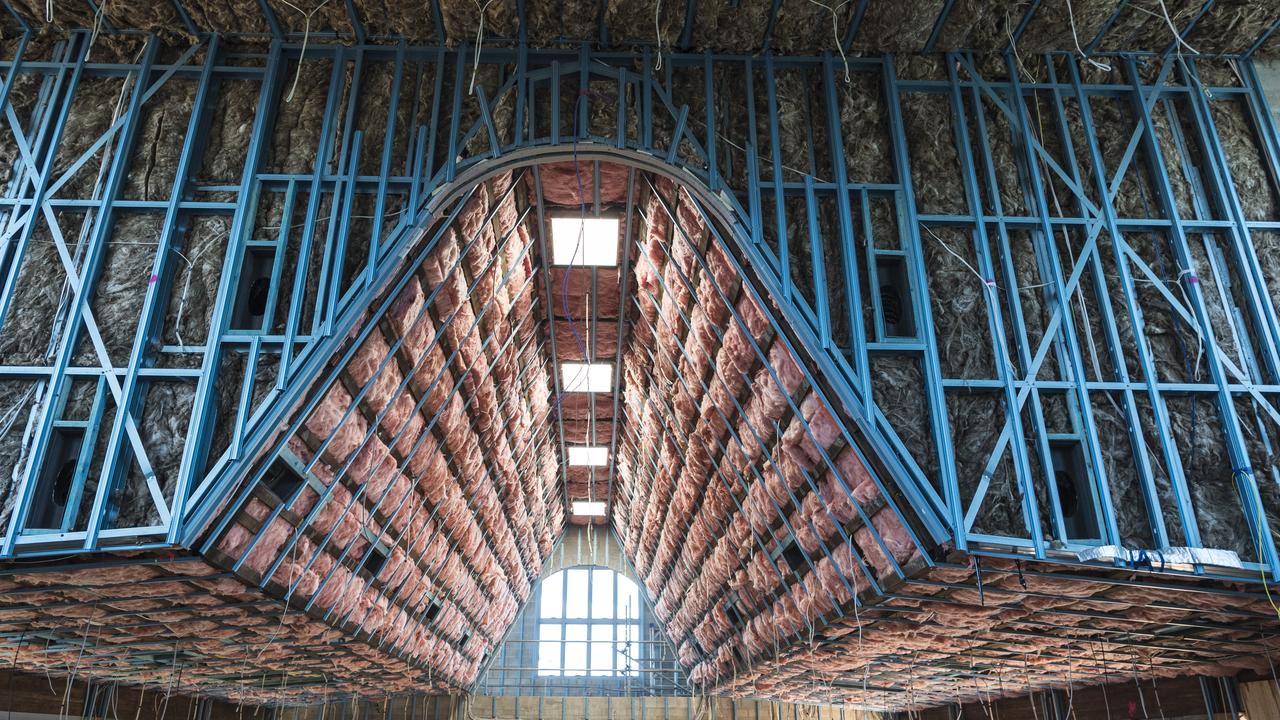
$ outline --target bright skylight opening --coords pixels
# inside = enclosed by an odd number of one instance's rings
[[[554,265],[597,266],[616,266],[617,262],[619,230],[619,221],[617,217],[594,217],[562,216],[550,218]]]
[[[564,392],[609,392],[612,388],[612,365],[608,363],[580,363],[566,362],[561,364],[561,384]]]
[[[605,502],[601,501],[573,501],[571,504],[572,513],[577,516],[597,517],[601,517],[605,516]]]
[[[604,446],[574,446],[568,448],[568,462],[570,466],[606,466],[608,462],[608,448]]]

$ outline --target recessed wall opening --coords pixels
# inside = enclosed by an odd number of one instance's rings
[[[379,573],[386,564],[388,557],[388,553],[387,549],[375,541],[362,562],[360,567],[361,573],[366,573],[371,577],[377,577]]]
[[[1097,542],[1101,538],[1099,529],[1096,500],[1081,445],[1078,441],[1051,441],[1050,448],[1053,464],[1053,475],[1066,536],[1071,541]]]
[[[262,480],[263,486],[282,502],[291,501],[295,494],[306,482],[304,476],[287,458],[282,457],[274,461],[267,471]]]
[[[251,246],[246,250],[240,274],[235,306],[230,325],[232,329],[239,330],[261,331],[268,311],[273,289],[273,273],[276,256],[275,247],[261,247]]]
[[[77,510],[78,498],[73,496],[73,491],[79,487],[76,482],[85,432],[83,428],[60,427],[55,429],[37,481],[27,527],[34,529],[53,529],[61,531],[68,530]]]
[[[905,264],[901,258],[879,256],[876,262],[876,273],[880,284],[879,291],[880,315],[885,335],[891,337],[916,337],[916,328],[913,307],[912,292]]]

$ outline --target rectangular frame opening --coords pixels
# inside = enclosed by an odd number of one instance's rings
[[[273,286],[273,268],[275,260],[276,249],[272,247],[250,247],[246,249],[240,272],[236,299],[230,324],[231,330],[262,331],[265,319],[270,309]]]
[[[77,471],[79,467],[86,429],[79,427],[56,427],[52,432],[40,472],[38,476],[25,526],[30,531],[43,531],[66,532],[74,516],[79,494],[76,490]]]
[[[1102,540],[1095,493],[1090,479],[1081,444],[1078,440],[1050,440],[1050,451],[1053,464],[1053,476],[1064,526],[1063,531],[1069,541],[1096,542]]]
[[[885,337],[900,337],[915,338],[917,333],[914,315],[913,294],[904,260],[900,257],[879,255],[876,259],[880,317]]]
[[[261,479],[262,486],[273,494],[283,503],[289,503],[306,482],[305,478],[285,457],[279,457],[271,465]]]

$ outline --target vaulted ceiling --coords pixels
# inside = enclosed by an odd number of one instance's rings
[[[812,360],[826,348],[805,347],[734,237],[710,218],[709,199],[665,177],[615,164],[561,158],[485,177],[444,208],[332,357],[237,493],[219,508],[194,558],[141,553],[110,567],[8,573],[5,631],[26,649],[26,627],[39,628],[46,652],[15,652],[14,666],[36,669],[73,657],[104,676],[155,681],[160,649],[188,642],[188,687],[266,701],[314,697],[333,688],[354,694],[464,688],[472,681],[531,591],[562,529],[568,523],[606,524],[616,532],[692,677],[704,689],[733,694],[904,707],[993,691],[1024,692],[1071,677],[1105,680],[1111,667],[1092,653],[1100,641],[1149,675],[1260,669],[1270,648],[1271,606],[1242,585],[1189,578],[1142,582],[1127,568],[1070,569],[1007,555],[978,561],[927,530]],[[249,43],[274,34],[304,44],[358,39],[568,45],[585,39],[607,48],[797,53],[945,49],[1161,50],[1175,41],[1169,25],[1205,52],[1271,51],[1278,12],[1251,2],[847,2],[829,8],[808,0],[663,3],[490,2],[483,11],[466,0],[427,5],[320,2],[308,10],[284,1],[57,4],[50,19],[42,2],[9,3],[27,23],[162,31],[180,45],[185,36],[224,30]],[[557,264],[552,218],[616,217],[619,247],[612,264]],[[608,364],[611,378],[601,390],[573,390],[572,362]],[[300,124],[316,124],[324,91],[290,108]],[[606,448],[603,464],[573,465],[571,449]],[[90,647],[76,614],[108,628]],[[244,681],[246,665],[271,666],[271,682]],[[603,514],[573,511],[583,501],[604,503]],[[275,151],[289,156],[287,130]]]

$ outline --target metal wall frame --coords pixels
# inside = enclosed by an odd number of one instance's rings
[[[1280,326],[1252,235],[1280,230],[1280,219],[1246,217],[1214,119],[1214,103],[1243,102],[1257,136],[1274,193],[1280,170],[1280,143],[1250,59],[1235,58],[1241,81],[1230,87],[1204,87],[1197,59],[1173,55],[1111,57],[1119,82],[1089,81],[1086,64],[1067,53],[1042,56],[1049,77],[1024,83],[1008,54],[1006,78],[987,80],[975,55],[947,53],[944,78],[908,79],[894,57],[849,59],[850,70],[877,76],[883,89],[894,164],[891,183],[849,178],[844,162],[829,163],[830,178],[811,164],[801,181],[785,180],[776,74],[803,72],[821,115],[809,117],[809,143],[821,127],[836,159],[858,150],[840,131],[841,59],[832,56],[797,58],[669,54],[657,72],[653,54],[484,47],[477,56],[498,83],[466,93],[474,50],[359,44],[349,47],[275,40],[257,50],[230,49],[211,35],[176,56],[152,37],[136,62],[96,62],[89,33],[73,33],[41,57],[30,57],[36,32],[28,27],[13,56],[0,61],[2,102],[20,77],[37,77],[41,95],[29,119],[5,106],[5,131],[20,151],[0,205],[5,283],[0,318],[12,314],[13,287],[37,227],[49,228],[71,281],[72,299],[56,357],[46,364],[0,366],[0,377],[37,382],[45,408],[56,408],[75,377],[100,383],[91,426],[108,435],[109,453],[92,482],[82,459],[75,493],[94,491],[86,524],[52,533],[25,533],[34,486],[59,418],[56,412],[38,412],[0,557],[129,546],[191,545],[206,530],[287,412],[316,401],[306,394],[369,302],[382,291],[455,182],[488,166],[577,142],[580,153],[619,149],[693,177],[722,200],[745,263],[779,305],[796,341],[816,362],[811,371],[838,402],[934,543],[950,539],[960,548],[1071,561],[1055,552],[1067,544],[1059,515],[1045,528],[1038,515],[1030,465],[1051,462],[1042,414],[1030,413],[1037,444],[1008,441],[1026,436],[1021,412],[1012,412],[987,468],[994,468],[1006,443],[1012,447],[1027,533],[993,538],[970,531],[990,478],[972,497],[961,497],[953,463],[942,462],[936,483],[926,476],[872,400],[876,385],[869,358],[887,352],[919,358],[929,407],[929,429],[941,459],[954,456],[945,403],[949,389],[981,389],[1000,393],[1008,408],[1037,407],[1046,390],[1075,395],[1077,435],[1100,469],[1089,393],[1117,393],[1128,399],[1133,442],[1155,445],[1173,471],[1173,507],[1187,545],[1200,545],[1190,493],[1176,471],[1177,440],[1161,427],[1143,432],[1131,398],[1148,397],[1159,418],[1166,395],[1196,395],[1218,410],[1249,532],[1263,541],[1261,565],[1246,561],[1246,571],[1280,573],[1257,483],[1278,481],[1252,468],[1247,438],[1255,419],[1239,417],[1239,400],[1279,423]],[[1196,277],[1216,270],[1196,266],[1186,237],[1212,233],[1239,274],[1244,301],[1236,308],[1256,333],[1255,361],[1241,365],[1204,332],[1208,382],[1164,382],[1138,344],[1144,379],[1086,380],[1085,356],[1074,340],[1072,313],[1058,304],[1038,345],[1015,317],[1012,337],[1004,337],[1000,292],[987,294],[997,349],[1018,358],[989,381],[943,376],[930,314],[923,227],[959,227],[971,237],[978,271],[995,285],[1007,270],[1009,229],[1029,232],[1043,249],[1046,294],[1069,298],[1098,259],[1098,236],[1161,232],[1175,248],[1180,292],[1161,286],[1167,304],[1188,326],[1208,328],[1206,300]],[[991,161],[985,102],[1010,126],[1032,211],[924,214],[917,207],[902,99],[913,94],[938,95],[950,109],[968,207],[979,208]],[[274,278],[282,278],[285,237],[255,238],[254,215],[266,193],[280,194],[288,207],[306,197],[302,242],[311,244],[323,222],[324,283],[313,309],[300,306],[301,270],[296,271],[284,333],[231,329],[238,277],[249,248],[275,247]],[[106,356],[100,336],[122,329],[98,327],[90,302],[115,220],[123,211],[156,214],[162,227],[128,362],[116,368]],[[207,344],[165,345],[159,333],[180,259],[175,255],[192,216],[230,217],[231,232]],[[175,79],[195,85],[176,182],[160,200],[126,199],[119,189],[131,170],[142,106],[162,87]],[[308,173],[266,172],[264,166],[282,96],[302,52],[308,59],[333,61],[316,164]],[[257,108],[239,182],[233,186],[195,187],[192,178],[219,93],[233,80],[257,87]],[[1086,145],[1062,157],[1048,149],[1028,114],[1026,98],[1047,99],[1055,109],[1049,126],[1068,127],[1064,101],[1086,109],[1098,97],[1129,104],[1135,122],[1119,168],[1107,168],[1086,111]],[[180,469],[165,485],[151,466],[138,430],[146,384],[162,380],[193,384],[196,392]],[[86,77],[129,78],[125,113],[69,166],[56,163],[77,91]],[[880,258],[900,258],[908,268],[919,332],[915,338],[887,338],[879,298],[870,292],[875,328],[862,327],[859,263],[872,273]],[[1176,105],[1193,135],[1178,142],[1204,152],[1197,217],[1179,217],[1151,112]],[[431,78],[411,99],[391,93],[382,148],[366,148],[355,120],[363,66],[390,62],[397,73]],[[217,423],[212,397],[230,352],[247,358],[231,442],[219,457],[207,459]],[[110,492],[136,465],[161,521],[152,527],[112,527]],[[1139,316],[1132,283],[1162,278],[1157,268],[1119,244],[1124,293],[1099,318],[1111,343],[1118,343],[1115,314]],[[819,212],[832,199],[849,306],[833,307],[826,297]],[[1118,217],[1113,200],[1130,165],[1141,165],[1155,183],[1158,218]],[[371,194],[377,201],[365,267],[352,278],[342,278],[355,195]],[[785,201],[805,207],[815,298],[795,288]],[[872,231],[868,197],[892,198],[901,231],[898,249],[858,242]],[[106,147],[112,150],[99,194],[62,198],[57,190]],[[67,208],[94,211],[85,255],[75,259],[55,220]],[[579,137],[568,137],[558,101],[593,83],[613,86],[616,96],[577,104]],[[408,103],[431,121],[408,129],[409,151],[401,157],[392,150],[397,108]],[[1168,537],[1150,467],[1139,468],[1158,545]],[[1074,262],[1056,256],[1046,239],[1064,231],[1083,232],[1087,244]],[[712,97],[746,97],[747,137],[735,142],[732,120]],[[1105,479],[1094,474],[1104,520],[1102,543],[1119,544]],[[1066,209],[1052,208],[1043,190],[1049,177],[1071,189]],[[513,136],[503,137],[494,113],[504,101],[514,107]],[[859,341],[841,347],[831,327],[846,314]],[[71,362],[82,334],[97,351],[93,367]],[[588,126],[588,104],[615,119],[606,135]],[[1036,377],[1050,353],[1070,372],[1057,380]],[[731,155],[741,147],[747,183],[735,187]],[[359,158],[378,152],[380,172],[358,173]],[[390,223],[383,218],[393,195],[408,208]],[[198,367],[181,369],[164,360],[180,354],[199,359]],[[107,403],[129,409],[103,423]]]

